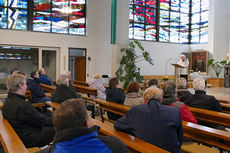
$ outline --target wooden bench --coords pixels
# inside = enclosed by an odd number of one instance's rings
[[[0,140],[3,146],[5,152],[8,153],[29,153],[28,151],[18,136],[14,130],[11,126],[9,122],[3,118],[2,113],[2,111],[0,111]]]
[[[41,88],[45,91],[48,92],[53,93],[56,88],[57,87],[47,85],[42,83],[40,83]]]
[[[130,150],[130,152],[135,152],[148,153],[152,152],[157,153],[168,153],[168,152],[162,149],[144,141],[140,139],[130,135],[123,132],[116,131],[112,126],[106,125],[103,123],[97,120],[92,120],[94,121],[94,125],[97,125],[101,127],[99,131],[100,134],[110,136],[114,136],[120,139],[123,143],[127,145]]]
[[[73,84],[82,86],[89,87],[89,84],[86,82],[73,80],[72,81]]]
[[[226,113],[230,114],[230,102],[229,104],[225,103],[227,104],[223,103],[220,103],[222,108],[222,112],[225,113]]]
[[[45,104],[43,103],[32,103],[31,100],[32,98],[30,90],[26,90],[25,96],[28,101],[29,102],[30,102],[33,107],[37,107],[43,109],[41,108],[45,106]]]
[[[220,125],[227,127],[230,127],[230,114],[219,112],[203,109],[191,107],[188,107],[189,109],[193,114],[195,118],[199,121],[203,121],[209,123]]]

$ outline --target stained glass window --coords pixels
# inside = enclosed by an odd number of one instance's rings
[[[180,43],[203,43],[208,41],[208,18],[209,0],[129,0],[130,4],[129,19],[130,24],[129,29],[129,38],[132,39],[148,40],[155,41],[167,42]]]
[[[130,22],[129,29],[129,38],[132,39],[147,40],[156,41],[156,1],[158,0],[129,0],[130,4],[129,21]]]
[[[32,31],[49,32],[69,34],[85,35],[86,31],[86,1],[84,0],[35,0],[31,1],[25,0],[0,0],[0,28],[16,29],[21,30],[28,30]],[[28,25],[31,25],[32,28],[28,29]],[[28,17],[32,17],[29,21]]]

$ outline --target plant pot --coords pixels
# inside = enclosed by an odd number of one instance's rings
[[[207,78],[206,80],[206,84],[210,84],[212,88],[213,87],[224,87],[224,79],[222,78]]]

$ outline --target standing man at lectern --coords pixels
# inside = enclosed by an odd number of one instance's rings
[[[188,70],[189,62],[185,55],[183,54],[182,54],[178,63],[177,64],[181,66],[183,66],[183,68],[179,68],[180,73],[180,77],[185,78],[187,81],[188,77]]]

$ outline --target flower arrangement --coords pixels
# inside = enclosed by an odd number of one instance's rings
[[[168,76],[164,76],[163,75],[162,80],[166,81],[170,79],[169,78]]]

